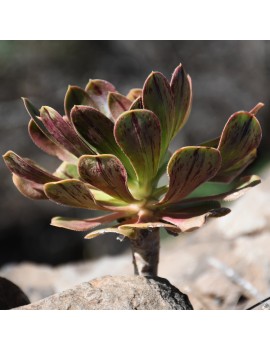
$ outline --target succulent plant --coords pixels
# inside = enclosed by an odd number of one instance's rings
[[[51,107],[44,106],[39,110],[27,99],[23,98],[26,109],[31,117],[29,124],[29,134],[35,144],[48,154],[59,158],[62,162],[57,170],[52,174],[37,165],[32,161],[21,157],[9,150],[3,157],[7,166],[13,174],[13,182],[22,194],[32,199],[48,199],[59,204],[96,211],[98,215],[85,219],[56,217],[52,219],[51,225],[77,231],[89,231],[85,238],[89,239],[108,233],[117,233],[120,239],[129,238],[133,251],[133,261],[136,274],[149,275],[157,275],[159,255],[159,229],[163,228],[170,234],[175,235],[201,227],[208,217],[219,217],[228,214],[230,210],[221,206],[222,201],[235,200],[261,181],[258,176],[237,177],[254,160],[261,137],[261,127],[255,115],[264,104],[260,103],[249,112],[243,111],[234,113],[228,120],[220,137],[195,146],[183,147],[171,154],[168,149],[170,143],[187,122],[191,110],[192,96],[191,78],[187,75],[181,64],[175,69],[170,82],[159,72],[152,72],[146,80],[143,89],[132,89],[126,97],[118,93],[112,84],[103,80],[90,80],[85,89],[69,85],[64,101],[65,115],[61,115]],[[198,197],[193,191],[206,182],[231,182],[238,179],[233,189],[224,193]],[[161,176],[167,171],[168,185],[160,185]]]

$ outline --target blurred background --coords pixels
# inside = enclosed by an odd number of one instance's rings
[[[27,127],[29,119],[21,100],[21,96],[30,97],[36,106],[49,105],[62,113],[64,97],[68,84],[84,87],[90,78],[98,78],[110,81],[125,95],[131,87],[142,87],[145,79],[152,70],[162,71],[169,79],[175,67],[181,62],[192,78],[194,95],[193,107],[189,122],[175,140],[172,146],[172,150],[184,145],[194,145],[219,135],[229,116],[235,111],[251,109],[257,102],[263,101],[266,105],[259,115],[264,131],[264,136],[257,161],[251,166],[260,169],[267,160],[270,139],[266,137],[270,131],[270,121],[268,117],[270,104],[270,42],[263,41],[38,41],[0,41],[0,150],[2,154],[11,149],[23,156],[31,158],[50,170],[56,169],[58,161],[46,155],[35,146],[28,136]],[[110,237],[89,241],[82,240],[84,235],[50,227],[50,218],[56,215],[76,216],[76,210],[64,208],[45,201],[33,201],[25,198],[14,188],[9,171],[0,161],[1,182],[0,223],[0,265],[10,262],[31,261],[55,265],[66,262],[95,258],[105,254],[113,255],[126,249],[126,245],[122,244]]]
[[[28,135],[27,126],[29,119],[21,100],[21,96],[29,97],[36,106],[48,105],[63,113],[63,101],[68,84],[84,87],[90,78],[100,78],[112,82],[121,93],[126,94],[130,88],[141,87],[149,73],[154,70],[160,71],[169,78],[177,65],[181,62],[192,78],[194,95],[192,112],[188,123],[174,141],[171,149],[174,150],[184,145],[195,145],[203,141],[218,136],[230,115],[239,110],[249,110],[260,101],[265,102],[265,107],[258,116],[263,128],[263,139],[256,162],[246,172],[261,174],[270,160],[268,154],[270,140],[267,136],[270,132],[270,119],[268,118],[270,106],[270,41],[0,41],[0,149],[1,155],[11,149],[22,156],[30,158],[52,171],[57,167],[58,161],[46,155],[33,144]],[[24,198],[13,185],[10,173],[1,160],[0,165],[0,189],[1,193],[0,212],[0,266],[10,263],[31,262],[57,265],[72,262],[95,259],[105,255],[116,255],[127,249],[128,244],[116,241],[114,237],[99,238],[92,241],[83,240],[82,234],[54,228],[49,225],[51,217],[57,215],[76,216],[78,210],[61,207],[46,201],[34,201]]]

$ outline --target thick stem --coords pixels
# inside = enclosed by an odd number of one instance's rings
[[[138,234],[136,239],[131,240],[132,251],[133,255],[133,259],[134,271],[135,275],[152,276],[157,276],[159,258],[160,242],[159,227],[151,230],[147,229],[148,230],[138,230]]]

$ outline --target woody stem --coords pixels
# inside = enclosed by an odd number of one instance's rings
[[[148,229],[143,229],[138,230],[136,239],[132,239],[131,243],[133,258],[134,271],[135,275],[150,276],[157,276],[158,266],[159,261],[160,239],[159,228],[155,228],[150,230]]]

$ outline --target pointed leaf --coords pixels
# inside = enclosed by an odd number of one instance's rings
[[[234,169],[235,165],[239,165],[236,168],[236,175],[239,175],[239,169],[243,170],[254,159],[256,150],[260,143],[262,134],[260,124],[254,115],[248,112],[240,111],[231,116],[226,124],[222,133],[218,147],[221,153],[222,159],[222,164],[220,169],[213,181],[227,181],[226,172],[230,169]],[[233,172],[229,178],[230,182],[234,177]]]
[[[36,124],[40,129],[51,141],[55,141],[55,140],[48,131],[42,122],[39,116],[40,116],[40,111],[31,103],[29,99],[25,98],[22,98],[24,105],[27,111],[30,116],[35,122]]]
[[[87,93],[88,93],[91,99],[93,100],[99,111],[106,115],[107,117],[111,117],[110,111],[108,105],[108,100],[107,100],[109,92],[116,92],[116,90],[114,86],[110,83],[104,80],[100,80],[96,79],[97,80],[90,80],[85,89]]]
[[[72,162],[72,163],[76,162],[76,157],[63,148],[61,147],[57,144],[49,139],[44,133],[37,125],[35,121],[31,119],[29,122],[28,128],[29,134],[33,142],[42,150],[50,155],[58,157],[60,160],[65,161]]]
[[[240,178],[237,184],[236,185],[232,190],[219,194],[195,198],[196,197],[192,198],[181,201],[182,206],[184,206],[189,203],[191,203],[193,207],[196,202],[207,201],[212,201],[216,200],[225,201],[233,201],[241,197],[251,188],[261,183],[260,177],[254,175],[252,176],[247,176]]]
[[[132,89],[131,89],[127,95],[127,98],[132,101],[134,101],[140,97],[142,96],[142,89],[136,88]]]
[[[188,119],[190,113],[192,100],[192,88],[191,79],[184,70],[182,65],[180,64],[175,70],[172,76],[171,83],[170,83],[173,96],[174,106],[174,127],[173,136],[175,136],[178,132],[185,124]]]
[[[168,145],[171,139],[173,131],[174,126],[173,121],[173,99],[169,83],[165,77],[161,73],[157,72],[152,72],[147,79],[144,85],[143,92],[143,102],[144,108],[153,111],[160,120],[162,135],[162,147],[163,153]]]
[[[98,226],[104,223],[108,223],[113,221],[119,218],[125,214],[123,214],[115,213],[107,215],[93,218],[85,219],[68,218],[64,217],[56,217],[52,218],[51,223],[51,225],[75,231],[84,231],[89,230]]]
[[[15,174],[14,173],[12,178],[14,184],[21,194],[28,198],[36,200],[40,200],[47,199],[47,197],[44,192],[43,189],[43,185],[36,183],[20,177]]]
[[[132,102],[129,99],[122,95],[118,93],[110,92],[108,95],[108,104],[112,117],[116,120],[120,114],[121,114],[126,111],[130,108]]]
[[[18,176],[40,184],[43,184],[48,182],[55,181],[59,180],[59,178],[45,171],[39,167],[34,164],[34,162],[21,157],[12,151],[8,151],[2,156],[5,162],[10,171]]]
[[[161,132],[159,120],[151,111],[143,110],[135,110],[131,111],[127,111],[120,116],[116,122],[114,130],[115,137],[117,142],[130,160],[134,168],[140,183],[146,184],[154,178],[158,170],[160,154]]]
[[[70,123],[66,122],[60,114],[57,111],[47,106],[42,107],[40,112],[41,118],[44,124],[48,130],[59,143],[70,152],[79,158],[83,154],[94,154],[95,152],[88,146],[84,142],[77,134],[73,129]]]
[[[127,174],[125,169],[123,165],[118,158],[113,155],[107,155],[89,156],[87,155],[80,158],[78,166],[80,177],[85,181],[113,197],[118,198],[124,201],[129,202],[134,202],[135,200],[131,194],[127,186]]]
[[[64,104],[66,116],[70,117],[70,112],[72,108],[76,105],[83,105],[87,106],[96,107],[93,100],[90,97],[87,92],[79,87],[75,86],[69,86],[65,96]]]
[[[134,100],[129,109],[130,110],[143,109],[143,104],[142,97],[139,97],[135,100]]]
[[[91,209],[95,210],[100,209],[104,210],[104,208],[96,203],[93,196],[87,186],[82,182],[78,180],[60,180],[62,181],[48,183],[44,185],[44,190],[49,199],[59,204],[75,207],[82,208]]]
[[[219,151],[213,148],[203,147],[183,147],[174,153],[168,164],[168,174],[170,179],[168,191],[160,203],[173,203],[179,201],[185,197],[201,184],[214,177],[220,167],[221,159]]]

